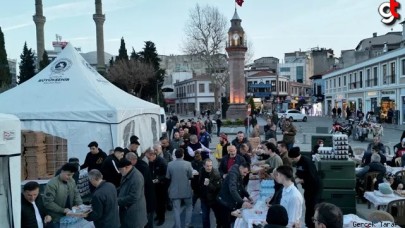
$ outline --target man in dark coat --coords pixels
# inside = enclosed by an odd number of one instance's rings
[[[39,193],[39,187],[40,187],[38,183],[34,181],[29,181],[31,182],[26,183],[23,188],[23,192],[21,198],[21,228],[42,228],[53,219],[50,216],[46,214],[46,210],[43,204],[42,196]]]
[[[80,167],[80,169],[88,168],[88,171],[91,171],[93,169],[101,170],[103,163],[107,156],[107,154],[98,147],[98,143],[94,141],[88,144],[88,146],[90,150],[91,151],[87,153],[84,163]]]
[[[221,136],[220,135],[220,130],[222,126],[222,121],[219,115],[216,121],[217,131],[217,137]]]
[[[372,155],[374,154],[378,154],[379,155],[381,159],[380,160],[381,164],[383,164],[387,162],[386,156],[382,153],[381,154],[380,147],[378,146],[373,146],[371,150],[371,152],[365,152],[362,158],[362,166],[366,166],[370,164]]]
[[[232,166],[235,164],[239,165],[246,162],[244,158],[236,152],[236,147],[233,145],[227,147],[228,153],[228,154],[223,157],[220,164],[219,169],[220,174],[222,178],[225,178]]]
[[[252,201],[248,193],[243,186],[243,177],[249,174],[249,165],[246,163],[240,165],[234,164],[223,182],[221,189],[218,196],[218,201],[221,205],[222,219],[222,223],[223,227],[230,227],[231,223],[234,218],[231,218],[231,212],[242,207],[243,208],[252,208]]]
[[[119,171],[118,166],[119,161],[123,158],[124,154],[124,149],[120,147],[117,147],[114,149],[114,153],[110,155],[106,158],[100,171],[102,172],[103,176],[106,181],[114,184],[117,188],[120,186],[121,178],[122,177]]]
[[[146,203],[148,216],[148,224],[144,227],[147,228],[152,228],[153,226],[153,215],[156,209],[155,189],[152,181],[152,177],[147,163],[141,159],[138,159],[137,155],[135,153],[131,152],[127,154],[126,154],[125,158],[127,159],[140,171],[144,178],[144,186]]]
[[[145,153],[145,155],[149,162],[149,169],[152,177],[153,185],[154,183],[156,201],[158,202],[156,209],[156,220],[158,221],[157,225],[160,226],[164,224],[165,220],[165,216],[167,200],[167,195],[168,187],[166,179],[167,164],[165,160],[161,157],[157,155],[156,151],[152,149],[148,149]]]
[[[136,151],[138,150],[138,149],[140,145],[139,141],[139,137],[135,135],[132,135],[130,138],[130,143],[128,147],[124,149],[124,157],[127,153],[132,152],[133,152],[139,156],[142,155]]]
[[[121,185],[120,186],[118,196],[119,214],[120,218],[121,228],[141,228],[145,226],[148,222],[147,217],[147,213],[146,202],[144,192],[144,180],[142,174],[126,159],[122,159],[118,165],[119,170],[122,175]]]
[[[230,143],[235,146],[238,154],[240,153],[240,147],[243,145],[241,144],[245,144],[245,143],[249,145],[250,148],[250,144],[242,131],[240,131],[237,133],[237,137]]]
[[[306,208],[305,218],[305,222],[306,226],[310,228],[314,228],[314,224],[312,220],[312,216],[314,215],[315,209],[315,205],[320,202],[321,192],[321,183],[315,166],[311,159],[307,157],[300,154],[300,147],[294,147],[289,150],[288,155],[296,165],[296,175],[295,184],[301,184],[304,191],[305,208]]]
[[[212,209],[215,215],[217,227],[222,227],[221,221],[221,210],[219,205],[216,199],[220,190],[221,186],[221,178],[218,171],[214,170],[212,160],[208,159],[204,160],[204,165],[200,172],[198,186],[200,190],[200,195],[202,214],[203,228],[210,227],[210,210]]]
[[[118,208],[117,193],[115,186],[111,183],[104,181],[101,172],[96,169],[92,169],[88,174],[89,180],[92,185],[96,188],[92,196],[91,204],[92,206],[92,210],[85,219],[89,221],[93,221],[96,228],[104,228],[119,227],[120,223],[119,218]]]

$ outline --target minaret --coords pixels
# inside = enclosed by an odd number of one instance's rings
[[[97,50],[97,68],[98,72],[103,73],[105,72],[105,68],[104,49],[104,38],[103,25],[105,21],[105,15],[102,14],[102,1],[100,0],[95,0],[96,12],[93,16],[96,26],[96,30]]]
[[[33,19],[36,25],[36,29],[37,47],[37,54],[38,64],[42,59],[42,58],[44,51],[44,25],[46,21],[46,19],[43,15],[43,9],[42,0],[35,0],[35,3],[36,13],[33,17]]]
[[[247,116],[247,108],[245,100],[246,96],[245,79],[244,74],[244,70],[245,54],[247,50],[244,30],[241,26],[241,20],[238,15],[235,8],[235,12],[231,21],[231,26],[228,32],[228,39],[226,49],[229,59],[230,89],[230,105],[227,112],[227,118],[234,119],[238,118],[243,119]]]

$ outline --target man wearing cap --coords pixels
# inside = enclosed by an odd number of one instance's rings
[[[227,148],[230,144],[228,140],[228,136],[224,133],[221,133],[219,138],[219,142],[216,147],[216,149],[215,156],[218,161],[222,160],[223,157],[228,154],[227,149]]]
[[[95,141],[88,143],[88,146],[90,150],[91,151],[87,153],[84,163],[80,167],[80,169],[83,169],[88,168],[88,171],[91,171],[92,169],[96,169],[100,170],[105,159],[106,159],[107,155],[107,154],[98,147],[98,143]]]
[[[59,227],[60,223],[60,220],[62,217],[71,213],[72,208],[80,205],[83,203],[74,180],[71,178],[78,169],[78,166],[72,163],[67,163],[61,168],[61,173],[57,176],[53,177],[47,184],[45,188],[44,197],[44,206],[47,211],[52,218],[52,222],[54,227]]]
[[[280,166],[276,169],[277,173],[276,178],[277,183],[282,184],[283,186],[282,194],[280,204],[286,209],[289,216],[288,223],[288,227],[300,227],[300,222],[302,214],[303,204],[303,198],[301,194],[294,184],[292,180],[293,180],[293,169],[289,166]]]
[[[148,223],[147,217],[147,213],[146,202],[144,192],[144,180],[142,174],[134,167],[130,161],[124,158],[120,161],[118,165],[119,171],[122,176],[121,184],[119,190],[118,197],[119,213],[121,225],[121,228],[126,228],[143,227]]]
[[[291,123],[290,119],[285,119],[285,123],[282,130],[283,138],[282,142],[286,143],[288,149],[290,150],[293,146],[295,142],[295,136],[297,131],[296,130],[295,126]]]
[[[102,172],[104,179],[105,180],[113,184],[118,188],[120,186],[121,178],[122,177],[120,171],[119,173],[118,165],[119,161],[123,158],[124,154],[124,149],[120,147],[116,147],[113,154],[109,155],[104,162],[102,167],[100,171]]]
[[[317,172],[316,168],[312,161],[307,157],[300,154],[300,147],[294,147],[289,150],[288,155],[296,166],[296,174],[295,184],[301,184],[304,190],[304,195],[306,210],[305,219],[305,223],[307,227],[312,228],[314,227],[314,223],[312,222],[312,218],[314,211],[315,205],[319,202],[320,198],[321,186],[320,179]]]
[[[209,148],[209,144],[211,141],[211,137],[209,131],[208,133],[205,126],[201,126],[201,128],[199,138],[199,142],[207,148]]]
[[[124,155],[125,155],[130,152],[133,152],[139,156],[141,155],[137,153],[137,150],[140,145],[139,140],[138,142],[139,138],[135,135],[134,135],[130,137],[130,143],[128,147],[124,149],[125,151],[124,150]]]

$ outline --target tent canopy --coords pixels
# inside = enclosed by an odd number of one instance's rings
[[[15,114],[21,121],[23,129],[39,131],[68,139],[68,155],[78,157],[82,162],[88,150],[87,146],[90,141],[97,141],[101,149],[107,151],[117,146],[124,147],[128,145],[130,136],[136,134],[140,139],[140,152],[150,146],[160,138],[160,107],[131,95],[118,88],[109,82],[84,60],[80,54],[69,44],[65,48],[50,65],[29,80],[14,88],[0,94],[0,113]]]
[[[141,114],[150,113],[159,114],[159,106],[145,101],[129,94],[115,86],[99,74],[91,65],[87,63],[70,43],[65,48],[51,64],[32,78],[18,86],[1,94],[0,95],[0,112],[8,113],[17,115],[22,120],[70,120],[90,122],[109,123],[119,123],[127,119]]]

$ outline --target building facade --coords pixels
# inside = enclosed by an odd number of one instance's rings
[[[176,95],[175,104],[175,112],[181,114],[190,114],[195,110],[197,111],[208,110],[214,111],[214,104],[215,100],[214,93],[214,85],[209,77],[200,76],[185,80],[174,83],[174,90]]]
[[[282,76],[289,78],[290,81],[298,82],[308,84],[310,84],[311,80],[308,80],[307,73],[308,58],[306,53],[296,51],[298,52],[289,53],[285,53],[284,58],[284,63],[280,63],[278,69],[279,75]]]
[[[329,114],[332,107],[340,107],[345,111],[347,107],[353,112],[360,110],[365,113],[372,110],[382,121],[386,121],[391,117],[393,123],[404,124],[405,120],[404,112],[405,104],[405,48],[400,48],[389,52],[387,52],[379,56],[343,69],[337,70],[324,75],[323,78],[325,81],[325,111]]]
[[[341,56],[339,60],[339,64],[341,68],[345,68],[361,62],[378,56],[383,54],[383,53],[391,51],[400,48],[403,38],[401,32],[389,32],[385,34],[379,36],[374,32],[372,37],[361,40],[355,49],[347,50],[341,50]]]

